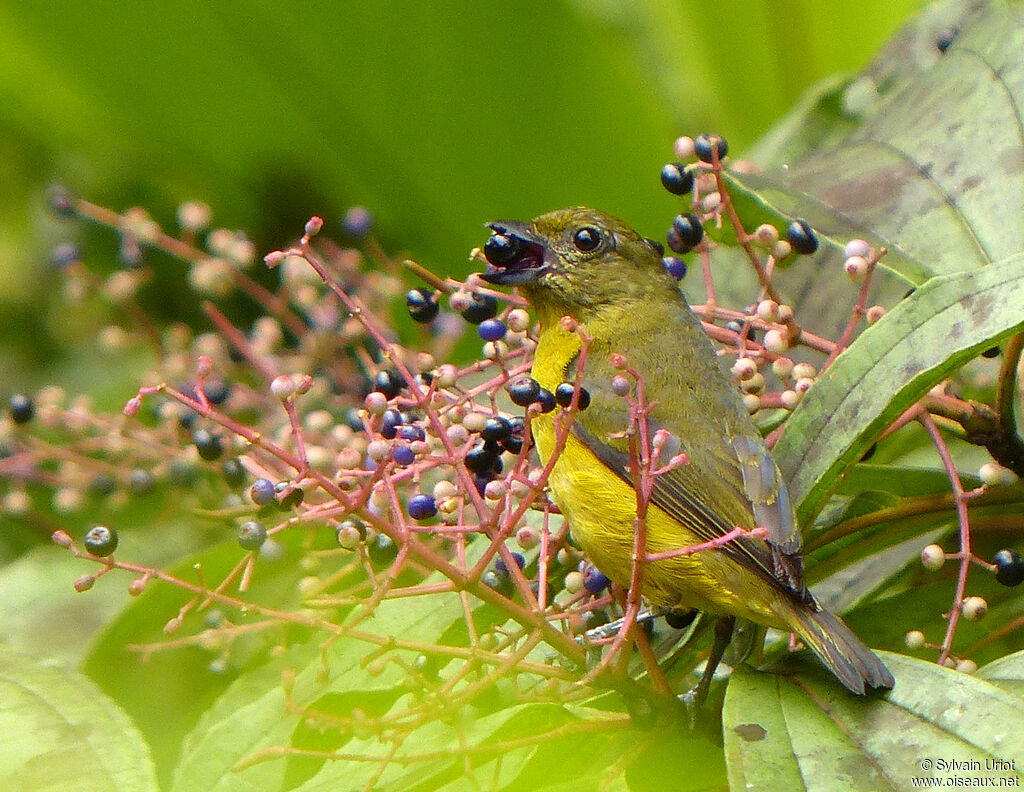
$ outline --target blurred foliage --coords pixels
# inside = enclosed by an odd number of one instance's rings
[[[266,0],[235,6],[188,0],[158,7],[101,0],[87,4],[0,3],[0,176],[0,259],[6,287],[0,301],[0,320],[11,329],[0,349],[0,375],[11,390],[50,382],[58,365],[68,385],[90,386],[90,372],[73,362],[74,337],[64,332],[46,261],[51,247],[71,235],[80,237],[88,256],[116,265],[116,247],[108,236],[62,227],[45,214],[43,195],[47,183],[63,182],[84,196],[117,209],[142,204],[168,226],[181,200],[208,201],[219,224],[251,230],[261,251],[291,239],[314,212],[335,223],[346,206],[363,203],[373,209],[384,244],[403,247],[437,271],[466,274],[465,252],[479,242],[481,223],[498,216],[533,216],[557,206],[586,203],[623,216],[646,233],[657,235],[674,206],[654,180],[676,134],[715,130],[727,135],[739,154],[813,83],[828,74],[860,68],[920,0],[815,3],[808,0],[739,0],[711,10],[696,0],[642,0],[627,4],[603,0],[527,0],[510,7],[396,0],[383,3],[306,3],[294,10]],[[196,317],[179,267],[160,267],[149,305],[165,316]]]

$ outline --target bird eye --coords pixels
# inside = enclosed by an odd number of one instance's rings
[[[573,242],[577,249],[582,252],[590,252],[596,249],[601,243],[601,235],[598,229],[591,226],[586,226],[576,231],[573,237]]]

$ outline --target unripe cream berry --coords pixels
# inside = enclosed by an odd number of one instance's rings
[[[794,363],[790,358],[784,357],[780,357],[772,362],[772,371],[778,378],[784,380],[790,377],[794,368]]]
[[[273,379],[270,386],[271,392],[278,398],[284,400],[294,395],[296,391],[296,386],[291,376],[287,375],[280,375]]]
[[[750,414],[757,412],[761,406],[761,401],[758,395],[751,393],[745,393],[742,397],[744,406]]]
[[[758,370],[757,364],[751,358],[738,358],[731,368],[731,373],[741,381],[751,378]],[[627,393],[628,391],[628,381],[627,383]]]
[[[817,372],[814,366],[808,363],[798,363],[792,367],[791,376],[796,379],[813,379]]]
[[[971,621],[979,621],[987,614],[988,608],[987,601],[981,597],[975,596],[966,598],[962,605],[962,612],[964,617]]]
[[[438,368],[435,380],[440,388],[451,388],[456,384],[458,376],[458,368],[452,364],[443,364]]]
[[[771,256],[777,261],[783,260],[791,254],[792,250],[790,243],[786,240],[780,239],[771,246]]]
[[[432,493],[436,501],[440,501],[444,499],[453,497],[458,494],[458,489],[454,483],[447,480],[443,480],[435,484]]]
[[[792,410],[799,402],[803,394],[791,389],[787,389],[780,394],[780,401],[783,407],[788,410]]]
[[[923,549],[921,555],[922,565],[930,571],[936,571],[944,565],[945,561],[945,552],[938,544],[930,544]]]
[[[524,332],[530,329],[530,318],[528,312],[521,308],[517,308],[510,311],[507,316],[506,321],[508,328],[514,332]]]
[[[844,254],[846,258],[855,257],[869,258],[870,253],[870,246],[865,240],[856,238],[850,240],[846,245],[844,249]]]
[[[748,394],[757,394],[762,392],[765,387],[765,377],[759,372],[755,372],[752,376],[741,382],[741,387],[744,392]]]
[[[674,141],[673,148],[674,153],[677,159],[682,160],[687,160],[693,158],[695,154],[695,144],[693,138],[689,136],[680,136]]]
[[[753,236],[756,242],[766,248],[771,248],[779,239],[779,231],[775,226],[766,223],[759,226],[754,232]]]
[[[524,526],[516,532],[516,541],[519,547],[525,550],[528,550],[538,546],[540,543],[540,533],[534,526]]]
[[[847,275],[853,283],[860,283],[864,281],[869,271],[869,265],[868,260],[860,256],[851,256],[844,261],[844,268]]]
[[[884,307],[879,305],[874,305],[867,309],[866,315],[867,321],[871,324],[877,323],[885,314],[886,312]]]
[[[779,321],[779,305],[776,301],[769,299],[759,301],[756,311],[757,315],[765,322],[773,323]]]
[[[956,670],[961,673],[968,674],[974,674],[978,669],[977,663],[973,660],[969,659],[962,659],[956,663]]]
[[[995,462],[988,462],[980,466],[978,473],[979,477],[986,486],[995,486],[1000,485],[1003,481],[1003,468]]]
[[[923,647],[925,643],[925,637],[924,633],[918,630],[906,632],[905,639],[905,644],[908,649],[913,650],[919,649]]]
[[[790,350],[788,333],[784,330],[774,329],[766,332],[764,338],[763,344],[764,348],[773,354],[781,355]]]
[[[564,589],[570,594],[575,594],[582,590],[584,586],[584,575],[578,571],[574,570],[567,574],[564,581]]]

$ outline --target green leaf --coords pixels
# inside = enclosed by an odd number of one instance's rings
[[[976,271],[933,278],[871,326],[820,376],[788,420],[773,453],[789,484],[801,524],[809,525],[844,471],[861,458],[880,432],[939,381],[987,348],[1024,327],[1024,255]]]
[[[65,666],[47,662],[0,647],[0,734],[4,735],[0,756],[0,787],[10,790],[38,790],[78,792],[155,792],[158,788],[148,745],[130,718],[89,679]]]
[[[1015,727],[1024,701],[988,681],[900,655],[881,653],[898,681],[890,693],[860,697],[851,695],[821,671],[810,670],[795,658],[787,658],[786,667],[798,667],[797,675],[791,677],[740,669],[735,670],[726,694],[723,724],[730,788],[750,790],[902,790],[911,788],[913,777],[947,778],[951,775],[936,760],[954,758],[959,762],[998,760],[1016,763],[1017,772],[995,773],[1018,785],[1024,763],[1024,733]]]

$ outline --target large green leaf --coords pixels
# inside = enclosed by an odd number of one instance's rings
[[[911,788],[913,778],[939,779],[940,786],[955,775],[993,776],[1007,779],[1001,783],[1019,784],[1024,763],[1024,733],[1015,728],[1024,700],[993,683],[912,658],[886,653],[882,655],[898,681],[892,692],[863,698],[851,695],[822,674],[800,666],[799,676],[789,677],[736,669],[727,690],[723,721],[730,787],[734,790],[903,790]],[[953,759],[959,762],[1014,762],[1017,770],[956,773],[940,762]],[[1020,655],[1012,665],[1019,676]]]
[[[786,478],[802,524],[810,525],[815,515],[845,469],[859,460],[881,431],[940,380],[989,347],[1024,327],[1024,257],[1018,256],[1001,263],[969,272],[933,278],[896,306],[863,334],[821,375],[788,420],[773,453]]]
[[[130,718],[89,679],[69,668],[0,647],[0,734],[4,735],[0,749],[0,785],[3,789],[36,792],[122,792],[154,792],[158,788],[148,745]]]

